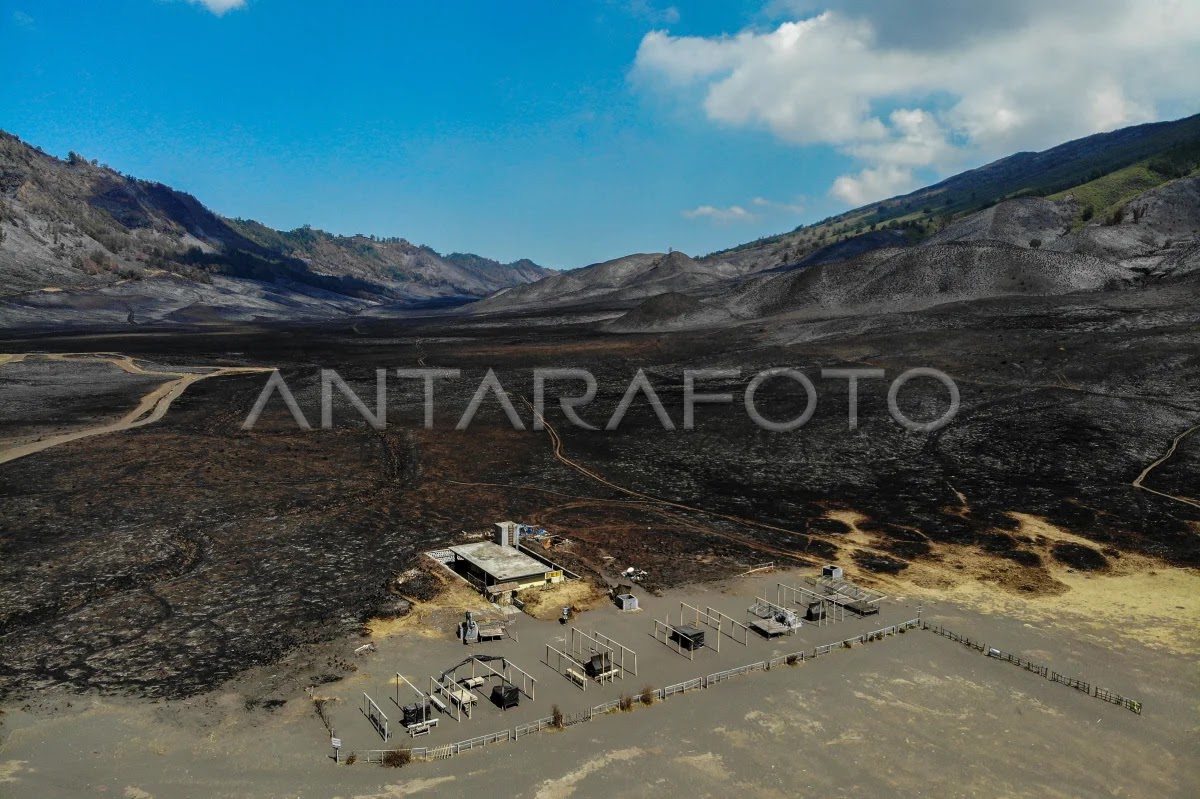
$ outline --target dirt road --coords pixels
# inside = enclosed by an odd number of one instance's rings
[[[0,441],[0,464],[10,461],[66,443],[88,437],[128,430],[158,421],[166,414],[174,400],[183,394],[190,385],[203,379],[234,374],[270,372],[270,367],[215,367],[203,372],[170,371],[145,369],[129,356],[118,353],[64,353],[46,354],[24,353],[0,353],[0,366],[18,363],[34,358],[55,361],[107,362],[130,374],[160,376],[169,379],[144,396],[135,408],[116,421],[50,436],[30,438],[26,437]]]
[[[1199,508],[1200,504],[1194,500],[1184,497],[1167,494],[1145,486],[1144,482],[1151,472],[1172,458],[1181,442],[1200,429],[1200,425],[1195,425],[1174,438],[1165,454],[1146,467],[1132,483],[1133,487],[1161,496]]]

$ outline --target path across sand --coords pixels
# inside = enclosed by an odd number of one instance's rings
[[[203,379],[234,374],[273,372],[271,367],[212,367],[210,371],[192,372],[149,370],[142,367],[131,357],[118,353],[60,353],[48,354],[20,353],[16,354],[0,353],[0,366],[17,363],[33,358],[111,363],[129,374],[161,376],[169,379],[144,396],[133,410],[117,421],[51,436],[36,438],[19,438],[0,442],[0,464],[79,439],[136,428],[162,419],[175,399],[182,395],[191,384]]]

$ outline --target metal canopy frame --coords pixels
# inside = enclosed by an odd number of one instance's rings
[[[753,622],[754,626],[761,631],[765,636],[770,637],[775,634],[796,635],[803,622],[794,612],[762,597],[755,596],[755,602],[747,609],[747,613],[755,616],[758,621]],[[790,615],[798,621],[797,625],[792,627],[781,624],[773,619],[777,615]],[[776,632],[772,625],[785,628]],[[764,611],[768,615],[763,615]]]
[[[390,739],[390,731],[388,719],[376,702],[365,692],[363,692],[364,701],[362,711],[385,742]]]
[[[586,664],[582,646],[586,640],[589,644],[588,657],[597,654],[608,654],[610,670],[596,677],[598,682],[615,677],[623,678],[624,670],[623,663],[619,663],[614,649],[575,627],[570,629],[570,655],[581,664]],[[610,672],[616,670],[616,675]],[[624,656],[623,650],[620,655]]]
[[[505,657],[476,654],[469,656],[460,663],[444,672],[436,678],[431,677],[431,697],[444,692],[451,704],[455,706],[455,718],[460,721],[463,711],[469,720],[471,716],[470,705],[479,700],[470,690],[458,684],[456,677],[457,671],[465,666],[470,665],[472,683],[477,677],[476,668],[480,667],[485,670],[484,678],[491,676],[500,678],[503,684],[515,687],[532,701],[535,701],[536,687],[536,679]],[[494,669],[488,662],[500,660],[501,670]],[[517,683],[513,671],[519,676],[520,684]],[[473,697],[470,701],[466,701],[468,694]]]
[[[746,625],[741,623],[721,612],[706,606],[705,611],[706,617],[702,617],[702,621],[718,630],[718,638],[723,633],[735,641],[744,645],[748,645],[749,635],[749,629]],[[737,632],[740,627],[742,638],[738,638]],[[715,618],[717,622],[714,626],[711,620]]]
[[[655,638],[669,647],[673,648],[678,654],[683,655],[685,651],[680,642],[673,635],[674,627],[669,623],[669,614],[664,622],[653,618],[654,630],[653,634]],[[686,655],[690,660],[694,660],[694,650],[687,648]]]
[[[430,720],[432,713],[432,709],[428,701],[429,697],[400,673],[396,671],[395,676],[395,692],[392,700],[397,707],[403,713],[403,706],[400,701],[401,682],[407,685],[418,697],[423,707],[423,723]]]
[[[436,699],[438,694],[444,694],[446,698],[445,706],[448,712],[457,721],[461,722],[464,712],[468,720],[471,718],[471,705],[478,699],[470,690],[457,685],[448,678],[435,678],[430,676],[430,693],[431,700]],[[469,702],[463,701],[467,695],[473,698]]]
[[[603,634],[593,629],[591,634],[593,638],[612,649],[621,653],[619,664],[621,668],[634,676],[637,676],[637,653]],[[627,664],[627,655],[629,658],[629,664]]]
[[[684,602],[680,602],[680,624],[684,624],[684,613],[685,609],[691,612],[694,622],[697,626],[703,624],[716,630],[717,634],[715,638],[716,646],[711,646],[707,635],[703,645],[719,653],[722,634],[727,635],[734,640],[738,640],[733,631],[737,629],[731,625],[737,625],[745,629],[745,625],[740,624],[724,614],[709,608],[702,611],[698,608]],[[745,639],[737,642],[745,644],[748,642],[748,634]]]
[[[551,645],[546,644],[546,652],[545,663],[574,684],[582,690],[586,691],[588,679],[585,672],[581,670],[583,666],[575,658],[559,650]],[[550,661],[554,655],[554,663]],[[564,662],[569,664],[564,668]]]
[[[817,626],[825,626],[837,621],[845,621],[845,601],[839,599],[837,595],[821,594],[801,587],[788,585],[783,583],[777,583],[777,603],[783,603],[785,595],[789,594],[793,605],[804,605],[817,602],[821,603],[822,618],[817,620]],[[838,618],[832,618],[831,608],[837,612]],[[804,602],[800,601],[803,596]]]
[[[830,578],[822,576],[811,576],[804,579],[812,586],[821,586],[828,591],[838,595],[843,601],[862,601],[871,604],[875,604],[887,598],[885,594],[859,586],[847,580]]]

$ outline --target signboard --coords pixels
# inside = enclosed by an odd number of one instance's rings
[[[342,739],[334,737],[331,740],[331,744],[333,748],[341,749],[342,745]]]

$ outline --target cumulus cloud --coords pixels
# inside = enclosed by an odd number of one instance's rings
[[[741,206],[735,205],[724,208],[717,207],[710,205],[702,205],[696,208],[682,211],[682,216],[689,219],[707,219],[721,223],[740,221],[750,221],[755,218],[753,214]]]
[[[864,160],[906,167],[923,166],[944,161],[955,156],[954,149],[949,140],[949,132],[931,113],[921,109],[897,109],[888,116],[887,137],[880,139],[874,139],[846,146],[846,152]]]
[[[246,0],[189,0],[192,4],[202,5],[214,14],[220,16],[231,10],[244,7],[246,4]]]
[[[910,191],[918,187],[919,182],[913,170],[889,164],[882,164],[875,167],[867,167],[854,174],[842,175],[835,179],[830,191],[833,196],[852,206],[860,206],[874,201]]]
[[[727,37],[673,36],[663,31],[650,32],[641,41],[633,73],[640,81],[688,101],[697,96],[706,118],[725,125],[764,128],[788,143],[831,145],[860,161],[861,170],[838,178],[831,192],[848,203],[870,202],[920,183],[920,170],[943,172],[1024,149],[1040,149],[1075,137],[1159,118],[1159,108],[1200,110],[1196,91],[1187,76],[1200,73],[1200,3],[1177,0],[1068,0],[1052,3],[1018,0],[1000,4],[968,4],[952,0],[920,0],[904,4],[843,0],[837,9],[823,10],[804,0],[777,2],[771,11],[802,16]]]
[[[797,214],[801,213],[805,210],[805,206],[803,202],[797,202],[791,203],[774,201],[763,197],[756,197],[752,199],[752,204],[760,208]]]
[[[741,205],[731,205],[727,207],[719,207],[711,205],[702,205],[695,208],[682,211],[681,216],[690,219],[706,219],[719,223],[724,223],[756,220],[761,216],[779,215],[784,213],[793,215],[802,213],[805,209],[803,202],[782,202],[769,199],[758,195],[750,201],[750,205],[757,209],[756,213]]]

